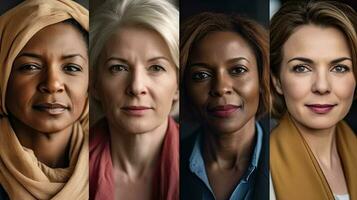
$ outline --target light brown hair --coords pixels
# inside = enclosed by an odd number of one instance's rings
[[[352,8],[345,4],[339,2],[329,1],[307,1],[303,2],[299,1],[290,1],[283,5],[273,17],[271,21],[270,30],[270,56],[271,62],[270,66],[271,76],[271,82],[273,77],[279,80],[279,76],[283,54],[283,46],[284,44],[296,29],[299,26],[311,24],[324,27],[334,27],[341,31],[345,36],[349,44],[352,57],[353,71],[355,77],[357,77],[356,63],[357,61],[357,38],[356,34],[357,14]],[[271,111],[272,117],[281,118],[286,111],[286,107],[284,97],[277,92],[273,84],[272,83],[270,88],[271,100]]]

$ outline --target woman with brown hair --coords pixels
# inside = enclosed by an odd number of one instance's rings
[[[263,131],[257,120],[265,111],[268,101],[267,93],[269,76],[268,67],[268,37],[266,32],[261,26],[254,22],[237,16],[213,13],[202,13],[191,18],[183,24],[181,31],[180,55],[181,73],[181,114],[194,113],[190,118],[200,124],[200,128],[191,136],[183,141],[181,147],[181,182],[180,186],[181,192],[181,199],[268,199],[269,180],[268,175],[268,134]],[[181,123],[186,123],[184,119]]]
[[[88,199],[88,78],[89,73],[87,48],[88,44],[88,11],[77,3],[69,0],[33,0],[23,2],[7,12],[0,17],[0,164],[0,191],[2,187],[5,193],[0,198],[21,199],[31,200],[38,199],[76,199],[83,200]]]
[[[278,126],[272,130],[270,141],[270,165],[272,181],[277,199],[304,199],[308,200],[323,199],[357,199],[357,137],[343,120],[350,108],[355,95],[356,81],[357,38],[356,34],[357,16],[356,12],[348,6],[337,2],[310,1],[306,2],[290,2],[284,5],[274,16],[271,22],[271,76],[273,84],[271,85],[272,99],[272,115],[280,120]]]

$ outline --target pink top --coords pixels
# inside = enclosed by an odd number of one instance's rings
[[[115,188],[112,163],[110,149],[110,138],[109,131],[106,119],[104,118],[96,123],[90,130],[90,142],[89,146],[90,150],[89,169],[90,197],[91,200],[113,200],[115,195]],[[159,164],[155,175],[153,196],[154,194],[155,199],[162,200],[179,200],[179,129],[177,123],[171,118],[169,118],[168,127],[162,148]]]

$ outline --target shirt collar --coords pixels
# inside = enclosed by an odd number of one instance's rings
[[[189,161],[189,167],[191,171],[195,174],[205,183],[207,187],[211,190],[208,179],[202,154],[201,149],[201,138],[202,133],[200,129],[196,132],[198,132],[191,155]],[[248,182],[251,176],[257,167],[258,165],[259,160],[262,147],[263,133],[261,126],[256,121],[256,141],[253,154],[248,168],[246,173],[242,176],[242,181]]]

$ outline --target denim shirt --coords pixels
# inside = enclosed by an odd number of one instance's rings
[[[247,171],[243,175],[239,182],[236,186],[233,192],[230,196],[229,200],[249,200],[252,198],[253,186],[255,181],[254,174],[257,168],[261,150],[262,146],[263,134],[261,126],[256,122],[256,141],[253,154]],[[205,187],[204,191],[202,195],[202,200],[215,200],[214,194],[212,189],[209,183],[201,150],[201,134],[199,134],[195,141],[195,142],[189,161],[189,167],[190,171],[194,174],[204,183]]]

